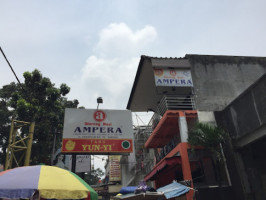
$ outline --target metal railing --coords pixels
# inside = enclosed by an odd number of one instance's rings
[[[150,133],[148,134],[150,135],[157,125],[162,117],[163,116],[158,115],[160,114],[154,113],[150,121],[149,122],[147,127],[145,131],[146,133]]]
[[[159,151],[156,155],[156,163],[157,163],[166,156],[169,152],[173,150],[180,141],[179,142],[176,138],[172,138],[162,149],[161,147],[160,153]]]
[[[163,97],[158,105],[157,110],[158,108],[158,113],[162,116],[168,110],[194,110],[195,108],[195,103],[194,96],[192,95],[165,95]]]
[[[148,124],[148,125],[145,130],[145,132],[149,133],[149,135],[150,135],[157,125],[164,114],[167,110],[194,110],[195,108],[195,103],[194,96],[192,95],[164,95],[157,107],[157,113],[155,112]]]

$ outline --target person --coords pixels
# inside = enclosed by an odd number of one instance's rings
[[[67,169],[68,171],[68,168],[65,164],[65,155],[60,153],[56,156],[55,162],[55,166],[59,167],[63,169]]]

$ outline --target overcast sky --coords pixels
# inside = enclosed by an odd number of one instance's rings
[[[99,107],[105,109],[126,109],[127,104],[141,55],[164,57],[183,57],[188,54],[234,55],[253,56],[266,56],[266,11],[266,0],[128,0],[22,0],[18,1],[12,0],[0,0],[0,44],[21,82],[24,81],[22,74],[26,71],[40,70],[42,74],[58,86],[62,83],[66,83],[71,89],[68,99],[78,99],[81,107],[90,108],[97,108],[96,98],[102,96],[104,103]],[[0,87],[17,80],[0,53]],[[140,117],[146,117],[144,112]]]

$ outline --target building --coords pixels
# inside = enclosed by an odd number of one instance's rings
[[[266,199],[266,161],[265,157],[266,145],[266,132],[265,128],[266,122],[266,107],[265,103],[266,99],[266,76],[265,74],[260,78],[246,90],[241,94],[224,109],[220,111],[215,112],[215,116],[218,124],[226,129],[230,135],[231,140],[224,149],[227,156],[228,163],[232,181],[242,187],[236,187],[235,189],[237,194],[243,194],[242,199]]]
[[[146,126],[139,126],[134,128],[134,151],[128,156],[123,155],[122,154],[120,164],[121,162],[122,184],[124,186],[135,186],[139,185],[140,182],[144,180],[145,175],[151,170],[154,165],[154,151],[150,151],[149,149],[144,148],[145,143],[149,136],[150,132],[148,127]],[[149,185],[152,186],[152,184]]]
[[[145,176],[152,168],[154,164],[154,152],[144,148],[145,141],[146,141],[149,135],[147,132],[147,126],[139,126],[134,128],[134,151],[128,155],[110,155],[106,161],[105,168],[105,177],[102,184],[94,187],[94,188],[102,199],[106,200],[113,199],[115,195],[119,193],[122,187],[131,186],[136,186],[143,180]],[[115,167],[112,167],[112,162],[113,158],[118,159],[119,156],[119,162],[114,163]],[[113,178],[111,177],[113,173]],[[152,184],[149,185],[152,186]]]
[[[181,181],[186,180],[192,187],[197,188],[202,199],[218,198],[225,199],[246,199],[250,197],[246,192],[247,191],[244,187],[243,180],[239,178],[241,175],[237,169],[238,162],[233,159],[228,159],[218,172],[222,179],[217,181],[217,172],[213,166],[210,153],[203,149],[198,149],[193,153],[187,141],[189,130],[194,127],[196,122],[203,122],[217,124],[223,124],[226,129],[225,123],[229,124],[227,116],[232,113],[235,117],[235,112],[227,113],[229,104],[240,95],[264,74],[266,70],[266,57],[260,57],[193,55],[189,54],[182,58],[164,58],[141,56],[135,79],[129,99],[127,109],[136,112],[145,112],[149,111],[154,113],[149,126],[153,127],[149,137],[145,143],[146,148],[154,149],[156,160],[155,166],[144,178],[145,181],[154,181],[156,189],[157,188],[170,183],[174,180]],[[193,193],[192,189],[186,196],[187,199],[192,199]],[[226,157],[230,158],[234,157],[234,153],[227,151]],[[231,130],[230,135],[237,134]],[[231,147],[234,149],[234,142]],[[234,124],[234,120],[229,122]],[[249,154],[253,154],[250,149]],[[242,109],[247,108],[243,105]],[[264,170],[261,174],[264,176]],[[217,187],[222,184],[223,187]]]
[[[121,180],[121,170],[120,163],[121,155],[109,155],[104,167],[105,169],[105,177],[100,185],[93,187],[98,194],[99,195],[99,199],[107,200],[114,199],[114,195],[115,197],[119,192],[122,187]]]

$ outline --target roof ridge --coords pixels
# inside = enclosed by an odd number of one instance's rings
[[[185,59],[185,57],[159,57],[153,56],[141,55],[141,58],[146,59],[144,58],[151,59]]]

